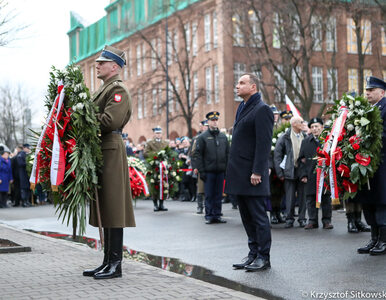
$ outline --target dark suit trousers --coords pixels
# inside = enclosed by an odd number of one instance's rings
[[[306,209],[305,188],[305,184],[300,181],[301,180],[295,179],[293,180],[289,179],[285,179],[284,185],[285,189],[286,205],[286,221],[292,223],[294,222],[294,212],[296,197],[297,195],[299,202],[299,206],[298,221],[306,221],[305,215]]]
[[[382,227],[386,226],[386,205],[363,204],[362,204],[363,212],[366,221],[368,225],[378,227]]]
[[[322,197],[321,203],[322,215],[322,224],[331,223],[332,208],[331,205],[331,195],[327,194],[323,194]],[[316,208],[316,195],[308,195],[307,198],[307,208],[309,220],[310,225],[311,224],[318,224],[318,208]]]
[[[221,218],[222,200],[223,189],[224,181],[224,174],[222,171],[221,173],[207,172],[206,175],[206,179],[204,187],[205,189],[205,220],[215,220]]]
[[[248,245],[250,250],[248,256],[251,257],[260,257],[264,259],[270,259],[271,237],[271,230],[269,220],[266,211],[266,206],[265,201],[266,197],[237,195],[236,198],[238,202],[241,219],[248,237]]]

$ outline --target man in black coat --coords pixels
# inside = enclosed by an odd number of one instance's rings
[[[255,271],[264,270],[270,267],[271,228],[266,211],[266,200],[270,195],[269,168],[269,158],[271,149],[274,120],[272,109],[262,101],[258,88],[259,82],[257,77],[253,74],[246,74],[241,76],[236,87],[237,93],[244,101],[239,104],[233,129],[232,143],[227,171],[225,193],[235,195],[238,202],[240,214],[248,239],[249,253],[242,263],[232,265],[236,269],[245,269],[249,271]]]
[[[31,174],[28,174],[26,169],[27,163],[26,159],[31,150],[30,149],[30,145],[28,144],[23,144],[23,150],[18,153],[16,157],[18,169],[18,173],[20,181],[20,193],[23,207],[27,207],[31,206],[31,204],[29,200],[30,198],[30,186],[29,175]]]
[[[318,228],[318,208],[316,208],[316,169],[317,161],[315,158],[317,152],[316,150],[321,145],[318,138],[323,129],[323,121],[319,118],[312,118],[308,124],[308,125],[311,130],[311,134],[306,137],[302,142],[298,159],[299,167],[299,177],[304,184],[305,182],[306,203],[309,219],[308,223],[305,227],[306,230]],[[321,201],[323,229],[333,229],[331,222],[332,209],[331,204],[331,194],[323,192]]]
[[[221,223],[226,223],[226,221],[221,218],[222,199],[224,180],[224,176],[226,169],[228,160],[229,148],[229,143],[225,134],[220,132],[218,128],[218,124],[219,112],[214,111],[207,114],[206,117],[208,121],[209,129],[197,137],[193,157],[193,168],[198,170],[200,177],[204,182],[205,198],[205,214],[206,224]]]
[[[386,170],[386,83],[382,80],[372,76],[368,76],[365,95],[369,102],[379,108],[383,122],[381,162],[373,178],[370,179],[370,184],[371,190],[360,192],[360,197],[363,204],[363,211],[366,221],[371,227],[371,241],[364,246],[358,249],[358,253],[368,253],[371,255],[377,255],[386,254]]]

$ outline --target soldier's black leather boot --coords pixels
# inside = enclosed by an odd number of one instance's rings
[[[351,233],[357,233],[359,232],[355,224],[354,215],[354,213],[348,213],[346,214],[348,223],[347,228],[348,226],[348,232]]]
[[[358,230],[358,231],[363,232],[369,232],[371,231],[370,226],[369,226],[365,224],[361,221],[361,211],[357,212],[354,213],[355,220],[355,224]]]
[[[168,209],[164,207],[163,202],[165,201],[163,200],[159,200],[159,211],[168,211]]]
[[[157,200],[153,200],[154,208],[154,212],[156,212],[160,210],[158,205],[158,201]]]
[[[100,271],[106,266],[108,262],[109,252],[109,228],[104,228],[104,257],[102,265],[94,269],[84,270],[83,272],[83,276],[87,276],[91,277],[92,276],[96,273]]]
[[[357,249],[357,252],[361,254],[368,254],[370,251],[376,244],[378,240],[379,231],[377,226],[371,226],[371,240],[363,247]]]
[[[199,193],[197,197],[197,214],[201,214],[203,213],[204,203],[203,194],[201,193]]]
[[[122,277],[122,272],[121,267],[123,247],[123,228],[110,228],[110,248],[107,265],[100,271],[94,274],[94,279],[107,279],[119,277]]]
[[[379,227],[379,235],[378,240],[375,246],[369,251],[370,255],[379,255],[386,254],[386,227],[382,226],[384,227]]]

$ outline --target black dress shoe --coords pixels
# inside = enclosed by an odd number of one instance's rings
[[[243,269],[248,265],[249,265],[254,262],[255,258],[253,257],[245,257],[242,261],[242,262],[237,264],[233,264],[233,268],[238,269]]]
[[[304,228],[306,225],[306,221],[304,220],[300,220],[299,222],[298,220],[299,226],[299,227]]]
[[[121,262],[122,261],[116,261],[114,262],[108,263],[102,270],[94,274],[93,277],[95,279],[109,279],[113,278],[122,277]]]
[[[276,216],[275,215],[271,215],[271,224],[278,224],[279,222]]]
[[[224,224],[222,223],[227,223],[227,221],[221,218],[217,219],[214,219],[213,222],[215,223],[219,223]]]
[[[253,262],[253,263],[246,266],[245,267],[246,270],[249,271],[253,272],[256,271],[260,271],[265,270],[271,267],[270,262],[269,260],[266,260],[262,258],[258,257]]]
[[[215,223],[214,220],[207,220],[206,219],[205,224],[214,224]]]
[[[97,273],[102,270],[106,267],[107,263],[105,263],[95,269],[89,270],[84,270],[83,272],[83,276],[85,276],[89,277],[93,276]]]
[[[371,239],[365,246],[357,249],[357,252],[360,254],[369,254],[371,249],[377,244],[377,240],[373,240]]]
[[[284,228],[292,228],[293,227],[293,223],[291,222],[286,222]]]

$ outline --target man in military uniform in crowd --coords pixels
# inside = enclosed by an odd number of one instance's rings
[[[135,223],[127,162],[126,150],[122,137],[122,129],[130,119],[132,108],[131,99],[128,91],[120,77],[121,70],[126,63],[125,52],[110,46],[105,46],[99,58],[96,59],[96,68],[97,78],[101,79],[103,83],[93,96],[92,99],[99,109],[96,117],[100,123],[103,164],[98,176],[100,188],[98,191],[101,222],[104,229],[104,257],[102,265],[93,270],[87,270],[83,271],[83,276],[92,276],[96,279],[105,279],[123,276],[121,269],[123,239],[123,227],[135,227]],[[98,223],[96,201],[91,201],[90,206],[90,225],[97,227]]]
[[[144,155],[145,159],[167,147],[168,146],[168,142],[162,139],[162,128],[159,126],[156,127],[152,129],[154,135],[152,140],[148,141],[144,150]],[[164,207],[163,202],[165,201],[160,199],[159,200],[159,206],[158,204],[158,200],[159,196],[157,193],[156,195],[152,195],[154,206],[154,210],[155,212],[162,211],[168,211],[168,209]]]
[[[218,128],[218,124],[219,112],[214,111],[207,114],[206,117],[208,121],[209,129],[197,137],[194,153],[194,165],[200,174],[200,178],[204,181],[205,199],[205,214],[206,224],[221,223],[226,223],[226,221],[221,218],[222,200],[224,177],[227,165],[229,149],[229,143],[226,135],[220,132]]]
[[[203,213],[204,205],[204,199],[205,195],[204,182],[201,180],[200,175],[197,168],[195,168],[194,161],[194,159],[192,159],[192,165],[194,169],[194,171],[193,169],[194,174],[198,175],[197,186],[197,214],[201,214]],[[208,131],[208,124],[207,120],[204,120],[200,122],[200,130],[197,134],[193,139],[192,144],[192,150],[191,154],[192,158],[194,157],[194,153],[196,146],[196,141],[198,136],[204,132]]]
[[[318,208],[316,208],[316,174],[315,170],[318,161],[314,159],[316,155],[316,151],[320,144],[318,137],[319,137],[323,129],[323,123],[322,119],[317,117],[311,119],[308,125],[311,130],[311,134],[306,137],[302,142],[299,154],[298,163],[299,161],[299,177],[304,184],[306,184],[305,190],[306,196],[306,205],[309,219],[308,224],[304,227],[306,230],[318,228]],[[323,192],[321,201],[323,229],[333,229],[333,225],[331,223],[332,210],[331,203],[331,194],[324,191]]]
[[[381,158],[381,162],[373,178],[370,179],[371,191],[364,191],[359,193],[363,206],[363,211],[366,221],[371,227],[371,240],[365,246],[358,249],[358,253],[368,253],[371,255],[379,255],[386,254],[386,186],[385,182],[386,174],[386,84],[382,79],[371,76],[367,78],[367,82],[365,95],[369,102],[371,104],[378,107],[381,113],[381,117],[383,121],[382,143]]]
[[[292,111],[285,110],[281,112],[280,115],[281,120],[281,124],[288,123],[289,123],[291,119],[293,116],[293,115]]]
[[[280,120],[279,122],[280,113],[276,106],[273,104],[271,105],[270,106],[270,107],[274,115],[274,130],[278,127],[280,126]]]

